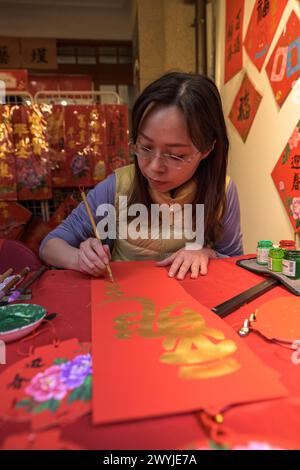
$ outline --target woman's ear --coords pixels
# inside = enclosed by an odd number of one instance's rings
[[[201,160],[202,160],[208,156],[212,151],[214,149],[216,142],[216,138],[213,142],[213,143],[209,150],[203,154]]]

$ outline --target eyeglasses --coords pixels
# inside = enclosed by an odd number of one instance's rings
[[[184,155],[175,155],[166,153],[160,154],[144,145],[139,143],[131,144],[131,148],[134,154],[139,158],[145,161],[149,162],[153,160],[156,155],[163,160],[163,164],[167,167],[177,169],[181,169],[184,165],[192,162],[194,156],[202,152],[198,151],[198,150],[191,155],[188,156]]]

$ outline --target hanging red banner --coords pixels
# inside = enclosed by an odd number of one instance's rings
[[[89,117],[90,147],[92,158],[92,179],[91,184],[94,185],[99,182],[106,178],[108,174],[107,161],[106,133],[106,123],[105,110],[103,106],[100,105],[90,106]]]
[[[292,134],[287,144],[275,166],[271,175],[277,190],[283,203],[295,232],[300,232],[300,121],[299,121]]]
[[[281,107],[300,75],[300,21],[294,10],[291,14],[266,67],[266,71],[272,88],[275,99],[279,106]]]
[[[52,187],[63,187],[67,185],[67,165],[65,147],[65,106],[61,105],[40,105],[40,108],[46,121],[48,142],[49,144],[49,155],[51,166]]]
[[[0,105],[0,200],[17,200],[17,188],[16,171],[14,151],[13,134],[10,107],[5,105]]]
[[[229,116],[230,119],[240,135],[243,141],[245,142],[249,133],[262,98],[258,91],[254,87],[247,74],[245,74],[240,88],[237,94],[231,109]]]
[[[107,174],[110,174],[114,170],[125,165],[129,164],[128,133],[128,108],[124,105],[104,105],[105,109],[106,123],[106,132],[107,154]]]
[[[92,280],[92,294],[91,298],[92,314],[93,394],[93,423],[100,424],[202,410],[214,416],[231,405],[286,396],[286,390],[279,381],[279,374],[265,365],[258,358],[226,323],[189,295],[175,279],[170,279],[165,270],[155,266],[153,262],[134,262],[111,263],[115,283],[105,280]]]
[[[80,184],[86,186],[91,186],[92,157],[89,144],[89,106],[81,105],[67,105],[65,111],[65,146],[67,166],[67,186],[77,186]]]
[[[12,107],[12,117],[14,138],[15,156],[16,160],[18,196],[18,200],[28,200],[37,199],[39,200],[51,198],[52,194],[51,189],[51,180],[49,158],[49,149],[47,140],[46,123],[38,106],[28,106],[22,105]]]
[[[251,60],[259,71],[261,71],[271,45],[284,10],[289,0],[256,0],[253,9],[244,42],[245,48]]]
[[[226,20],[225,43],[225,58],[224,62],[225,66],[224,73],[224,84],[228,81],[242,69],[243,65],[243,53],[242,49],[243,37],[244,2],[244,0],[226,0]]]

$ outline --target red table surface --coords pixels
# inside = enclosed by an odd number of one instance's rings
[[[267,365],[280,372],[282,382],[288,389],[291,395],[287,398],[233,407],[227,410],[224,416],[224,425],[236,433],[279,438],[299,443],[300,448],[300,436],[298,430],[300,426],[300,368],[292,363],[291,358],[292,351],[267,341],[255,333],[251,333],[243,340]],[[198,421],[195,414],[178,415],[103,426],[92,426],[90,414],[62,428],[62,438],[88,449],[176,449],[194,440],[204,438],[205,434]],[[33,297],[31,302],[43,305],[49,313],[55,312],[59,314],[53,322],[60,340],[76,337],[80,341],[90,341],[91,335],[90,278],[80,273],[63,270],[50,270],[33,285]],[[202,276],[197,280],[188,279],[179,281],[186,290],[201,303],[209,308],[219,304],[262,281],[262,277],[245,270],[235,265],[236,259],[211,260],[208,275]],[[276,297],[292,295],[284,287],[277,287],[237,310],[225,318],[226,322],[236,330],[240,328],[245,318],[263,303]],[[0,423],[0,445],[8,434],[30,431],[29,423]],[[6,357],[7,365],[0,365],[0,374],[6,367],[21,359],[19,352],[20,344],[16,342],[7,345]],[[51,333],[47,331],[35,339],[35,346],[47,344],[52,340]],[[25,350],[29,343],[22,343],[21,348]]]

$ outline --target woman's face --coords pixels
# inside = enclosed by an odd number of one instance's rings
[[[139,147],[146,148],[153,152],[152,158],[146,158],[138,157],[138,164],[142,173],[152,188],[161,192],[167,192],[180,186],[189,180],[194,174],[203,156],[197,151],[190,138],[188,132],[185,118],[181,110],[176,105],[169,106],[159,105],[150,110],[142,122],[137,139],[137,143]],[[168,164],[168,158],[164,157],[164,154],[171,154],[180,157],[183,161],[190,160],[188,163],[182,163],[180,169]]]

